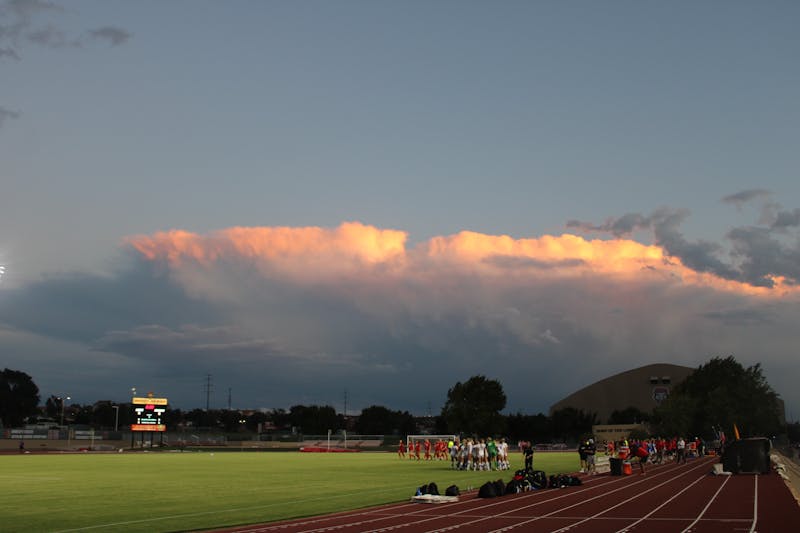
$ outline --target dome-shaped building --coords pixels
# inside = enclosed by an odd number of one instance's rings
[[[629,407],[634,407],[644,412],[650,412],[668,397],[672,388],[687,378],[696,368],[671,364],[657,363],[619,373],[578,390],[550,407],[550,416],[555,411],[568,407],[582,410],[586,413],[596,413],[598,424],[605,424],[613,411],[622,411]]]

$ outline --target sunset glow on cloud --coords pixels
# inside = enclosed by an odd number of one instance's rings
[[[688,286],[700,286],[723,292],[775,297],[798,293],[798,288],[780,277],[774,277],[775,287],[767,288],[725,279],[706,272],[698,272],[683,265],[679,258],[671,257],[660,247],[622,238],[588,240],[580,236],[569,234],[520,239],[465,231],[449,236],[437,236],[410,249],[406,247],[407,232],[382,229],[356,222],[348,222],[331,229],[316,227],[235,227],[204,235],[177,230],[129,238],[127,242],[147,260],[167,263],[176,270],[189,263],[213,269],[215,263],[221,261],[248,261],[258,266],[266,275],[311,280],[367,276],[373,279],[399,276],[413,279],[458,273],[494,278],[508,276],[543,279],[558,279],[593,276],[635,281],[655,281]]]
[[[377,266],[388,266],[403,262],[407,236],[403,231],[383,230],[351,221],[333,229],[314,227],[291,228],[287,227],[229,228],[205,236],[177,230],[130,238],[128,242],[146,258],[155,261],[164,261],[176,268],[189,261],[210,267],[216,261],[226,259],[245,259],[263,267],[267,266],[289,277],[304,277],[315,278],[367,270]]]

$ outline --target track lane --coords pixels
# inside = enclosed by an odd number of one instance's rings
[[[291,533],[356,533],[367,532],[430,533],[434,532],[479,533],[508,531],[613,532],[673,533],[679,531],[696,533],[800,531],[800,509],[778,475],[748,476],[709,476],[715,458],[702,458],[683,465],[669,464],[649,467],[646,475],[620,476],[585,476],[583,485],[564,489],[547,489],[492,499],[478,499],[475,492],[463,494],[460,502],[437,505],[428,505],[408,502],[319,517],[227,530],[242,533],[286,532]]]

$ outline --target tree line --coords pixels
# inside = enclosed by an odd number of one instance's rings
[[[726,358],[714,358],[702,365],[685,380],[673,388],[669,397],[655,410],[647,412],[632,406],[612,413],[609,420],[598,420],[595,413],[568,407],[549,414],[503,414],[507,399],[501,383],[481,375],[457,383],[447,391],[447,399],[438,416],[419,418],[407,412],[376,405],[365,408],[359,416],[346,418],[331,406],[295,405],[290,408],[267,411],[169,409],[163,419],[170,430],[191,427],[229,432],[290,431],[310,435],[319,435],[344,429],[360,434],[401,436],[432,430],[437,433],[482,436],[504,436],[512,440],[530,440],[536,442],[573,442],[591,435],[593,424],[648,423],[653,435],[689,435],[712,439],[720,429],[729,432],[735,423],[746,435],[770,436],[786,433],[800,441],[800,424],[782,425],[780,399],[764,378],[760,364],[745,368],[731,356]],[[5,369],[0,375],[0,416],[4,427],[18,427],[40,416],[58,420],[62,414],[70,423],[89,426],[98,429],[124,428],[132,422],[130,405],[102,401],[89,405],[63,404],[63,399],[50,396],[41,407],[38,389],[30,376],[20,371]]]

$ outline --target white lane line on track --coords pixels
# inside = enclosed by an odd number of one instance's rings
[[[715,493],[692,523],[684,529],[681,533],[686,533],[690,531],[702,518],[709,508],[714,501],[730,479],[730,476],[727,476],[722,484]]]
[[[558,509],[550,513],[538,516],[528,520],[501,528],[492,533],[507,531],[521,525],[536,521],[582,504],[591,501],[610,495],[631,486],[635,486],[646,481],[642,479],[633,483],[628,483],[627,479],[623,477],[603,485],[617,484],[621,486],[614,490],[605,492],[600,495],[584,500],[573,505]],[[539,505],[560,498],[553,498],[553,499],[516,509],[496,516],[500,516]],[[650,478],[657,477],[665,475],[669,472],[676,470],[674,463],[670,468],[665,466],[663,471]],[[481,520],[477,520],[442,530],[453,529],[462,525],[472,524],[480,521],[495,518],[494,517],[485,517]],[[563,497],[571,496],[569,494]]]
[[[468,509],[458,512],[432,516],[424,520],[391,526],[374,531],[390,531],[410,526],[417,526],[423,523],[444,518],[450,518],[454,517],[469,518],[472,512],[486,509],[508,503],[508,500],[468,508]],[[574,496],[576,492],[571,491],[567,493],[553,498],[543,499],[538,499],[533,503],[529,505],[517,507],[506,512],[478,518],[461,524],[449,526],[442,528],[429,531],[447,531],[456,529],[460,527],[488,520],[511,513],[541,505],[564,498],[568,498]],[[598,486],[604,486],[616,484],[624,484],[620,488],[603,494],[609,494],[623,489],[628,486],[633,486],[643,481],[636,482],[630,485],[624,485],[625,479],[621,478],[618,480],[614,480],[602,483]],[[607,478],[592,478],[583,485],[581,491],[589,490],[593,488],[587,486],[591,483],[597,483]],[[540,493],[536,491],[527,494],[518,500],[531,500],[537,497]],[[666,472],[662,472],[653,477],[660,476],[666,474]],[[670,467],[670,471],[675,469]],[[568,509],[568,507],[562,509]]]
[[[334,526],[322,526],[318,529],[302,530],[297,533],[309,533],[320,532],[376,522],[399,516],[410,516],[423,515],[430,508],[423,506],[418,512],[406,513],[401,515],[391,514],[392,510],[404,508],[410,505],[418,508],[420,504],[415,503],[396,506],[391,505],[383,506],[379,509],[371,509],[360,512],[342,513],[335,515],[320,517],[301,522],[292,522],[285,524],[273,524],[259,525],[246,529],[237,529],[237,533],[262,533],[274,530],[286,529],[290,527],[294,527],[318,524],[327,520],[340,519],[347,516],[358,517],[369,515],[382,518],[345,523]],[[384,527],[373,531],[388,531],[407,526],[419,524],[444,517],[457,516],[469,517],[468,512],[498,505],[505,502],[497,502],[477,507],[470,507],[463,511],[441,515],[424,515],[429,518],[411,523]],[[474,499],[447,505],[451,508],[471,504]],[[597,482],[604,478],[595,477],[586,481],[584,487]],[[534,493],[529,493],[528,498],[532,497]],[[567,495],[552,499],[561,498]]]
[[[758,517],[758,475],[755,475],[754,478],[755,479],[754,486],[754,500],[753,517],[753,521],[752,525],[750,529],[750,533],[754,533],[756,530],[757,521]]]
[[[641,480],[621,487],[617,489],[577,503],[572,505],[532,519],[514,524],[491,532],[492,533],[498,533],[508,531],[515,528],[553,515],[566,510],[600,498],[603,498],[621,490],[637,485],[646,481],[646,479]],[[570,525],[555,531],[553,533],[563,532],[575,526],[597,518],[610,510],[625,504],[628,501],[624,501],[605,509],[601,512]],[[702,467],[706,466],[705,462],[671,478],[643,492],[636,495],[635,498],[661,487],[675,479],[682,477],[695,471]],[[666,474],[666,472],[657,475],[660,476]]]
[[[616,533],[623,533],[629,531],[629,529],[646,520],[655,513],[667,505],[676,498],[706,477],[704,474],[703,476],[699,477],[694,481],[675,494],[670,498],[654,509],[649,513],[638,520],[630,524]],[[712,502],[709,503],[700,515],[701,516]],[[729,477],[726,477],[725,481],[722,486],[728,481]],[[700,517],[698,517],[692,525],[694,525]],[[718,494],[722,487],[716,492]],[[715,493],[714,497],[716,497]]]
[[[476,507],[470,505],[476,500],[467,500],[454,504],[448,505],[448,509],[461,505],[469,505],[469,508],[455,513],[450,513],[442,515],[423,515],[427,518],[413,522],[391,525],[386,526],[382,528],[370,530],[374,532],[383,532],[396,530],[401,528],[450,517],[468,517],[471,515],[465,513],[501,505],[508,501],[497,501]],[[370,523],[378,522],[379,520],[373,520],[347,523],[334,526],[329,526],[317,529],[306,530],[302,530],[302,533],[320,533],[326,531]],[[266,531],[265,527],[259,529],[247,530],[247,532],[241,531],[237,533],[253,533]],[[429,509],[424,508],[416,513],[408,513],[403,516],[420,515]],[[533,492],[526,494],[526,499],[532,499],[536,493]],[[601,481],[600,477],[587,482],[587,485],[591,483]],[[569,496],[568,494],[551,499],[553,500]]]
[[[268,524],[246,529],[237,529],[237,533],[263,533],[269,531],[313,525],[326,521],[352,517],[353,518],[371,516],[376,517],[368,520],[362,520],[355,522],[347,522],[340,524],[323,526],[313,529],[300,530],[296,533],[306,533],[323,532],[368,524],[399,517],[404,517],[422,515],[428,518],[412,523],[416,524],[440,518],[443,515],[430,515],[424,514],[432,508],[416,503],[385,506],[379,509],[370,509],[359,512],[343,513],[321,517],[301,522],[294,521],[284,524]],[[414,512],[398,514],[390,511],[411,507],[419,510]],[[412,524],[402,524],[371,530],[372,531],[387,531]],[[457,503],[448,504],[449,508],[466,505],[475,500],[463,500]],[[471,507],[461,512],[462,514],[475,509]],[[499,501],[492,505],[499,505]]]
[[[300,523],[276,524],[256,526],[252,528],[237,530],[238,533],[259,533],[290,528],[317,525],[318,528],[299,530],[303,533],[307,533],[331,531],[380,521],[380,519],[363,520],[334,525],[322,525],[323,521],[342,518],[341,514],[328,517],[308,520]],[[391,525],[370,531],[381,532],[393,531],[411,526],[415,526],[438,519],[453,517],[472,518],[472,512],[508,503],[504,501],[497,501],[476,507],[470,507],[459,512],[440,515],[426,515],[424,519],[402,524]],[[460,525],[438,530],[444,531],[506,514],[571,496],[576,492],[571,492],[545,500],[539,500],[533,504],[489,517],[481,516],[477,519]],[[375,509],[351,514],[352,517],[378,516]],[[588,480],[583,486],[585,490],[592,489],[588,485],[603,481],[604,478],[595,477]],[[621,484],[627,481],[625,477],[605,483],[601,483],[600,486],[615,484]],[[451,509],[456,506],[469,504],[475,500],[465,500],[456,504],[447,505]],[[404,514],[403,516],[419,515],[427,511],[427,507],[417,512]],[[540,493],[531,491],[526,499],[532,499]],[[389,509],[393,510],[397,507],[390,507],[380,510],[385,513]],[[661,472],[652,477],[664,475],[668,472]],[[675,470],[665,464],[664,469]],[[625,485],[616,490],[621,490],[629,485]],[[380,518],[384,520],[390,517],[384,516]],[[408,503],[401,507],[408,507]],[[416,506],[420,504],[410,504]]]

